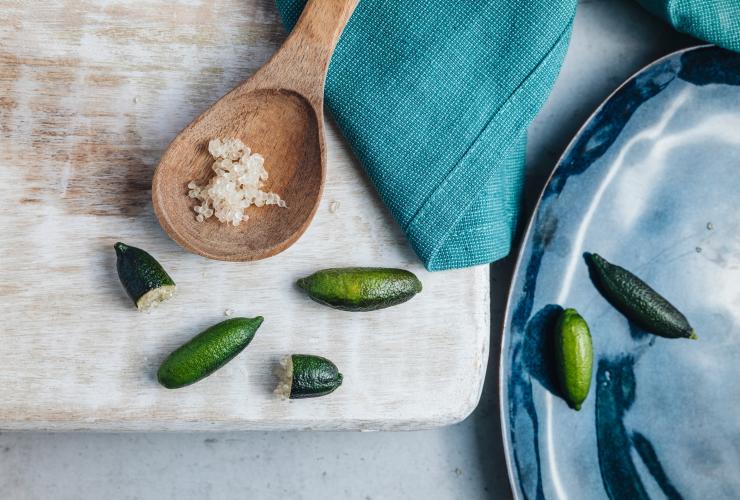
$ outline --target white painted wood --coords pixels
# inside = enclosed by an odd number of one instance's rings
[[[423,270],[333,127],[328,128],[328,186],[313,225],[299,242],[277,257],[254,263],[220,263],[186,253],[166,237],[153,217],[149,191],[152,171],[162,150],[181,128],[266,60],[285,36],[271,0],[164,1],[84,0],[29,2],[0,0],[0,198],[5,206],[0,243],[0,429],[94,429],[137,430],[238,429],[418,429],[453,423],[467,416],[478,403],[488,358],[489,328],[488,267],[430,274]],[[347,265],[405,266],[418,274],[425,285],[423,293],[402,306],[372,313],[348,313],[325,308],[308,300],[292,284],[296,278],[321,268]],[[224,316],[226,308],[242,316],[265,315],[266,321],[247,350],[216,374],[191,387],[170,392],[158,386],[154,378],[157,366],[170,350]],[[117,280],[112,244],[118,240],[149,250],[170,272],[180,288],[172,300],[150,314],[136,312]],[[281,401],[272,396],[272,366],[288,353],[317,353],[333,359],[345,376],[345,384],[331,396],[311,400]],[[328,207],[335,201],[340,205],[334,214]]]

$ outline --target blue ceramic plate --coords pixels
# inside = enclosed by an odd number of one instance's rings
[[[599,108],[569,146],[544,191],[527,232],[510,293],[502,348],[501,371],[502,424],[511,483],[517,498],[542,499],[740,498],[740,54],[705,46],[682,51],[655,62],[627,82]],[[639,330],[608,304],[592,285],[582,254],[593,251],[639,275],[686,314],[699,335],[699,341],[662,339]],[[553,375],[552,324],[561,307],[575,307],[590,324],[594,347],[594,368],[590,395],[579,412],[570,409],[560,397]]]

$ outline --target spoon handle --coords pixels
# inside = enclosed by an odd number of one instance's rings
[[[359,1],[360,0],[309,0],[294,28],[280,49],[253,78],[268,87],[278,86],[299,92],[308,98],[316,105],[323,103],[323,92],[326,75],[331,57],[338,40]]]

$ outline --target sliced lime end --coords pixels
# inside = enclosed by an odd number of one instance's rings
[[[279,365],[276,366],[275,373],[278,378],[278,383],[273,393],[281,399],[289,399],[292,390],[293,374],[293,367],[292,356],[288,355],[281,359]]]
[[[153,307],[171,298],[174,294],[176,290],[176,285],[165,285],[149,291],[139,298],[136,303],[137,309],[141,311],[147,311]]]

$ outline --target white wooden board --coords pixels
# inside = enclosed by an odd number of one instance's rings
[[[470,414],[479,399],[488,356],[489,328],[489,292],[488,267],[430,274],[424,271],[333,127],[329,127],[327,184],[322,204],[312,226],[297,244],[274,258],[254,263],[220,263],[186,253],[165,236],[153,216],[149,191],[152,172],[163,149],[179,130],[269,57],[285,36],[271,0],[188,0],[172,1],[76,0],[39,2],[0,0],[0,199],[5,207],[0,222],[0,429],[104,429],[127,430],[244,429],[418,429],[453,423]],[[348,265],[401,266],[415,271],[424,283],[424,293],[402,306],[372,313],[348,313],[325,308],[308,300],[293,285],[295,279],[320,268]],[[173,392],[156,384],[155,369],[168,352],[210,324],[223,320],[226,308],[244,316],[263,315],[267,319],[247,351],[202,383]],[[180,288],[175,298],[150,314],[136,312],[117,280],[112,244],[118,240],[147,249],[169,270]],[[272,366],[288,353],[317,353],[333,359],[345,376],[344,386],[326,398],[283,402],[272,395]],[[340,205],[334,213],[328,208],[333,201]]]

